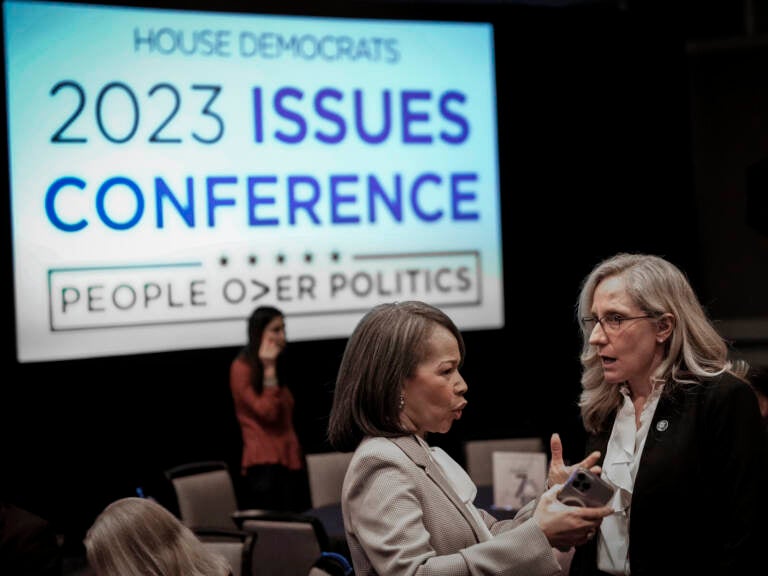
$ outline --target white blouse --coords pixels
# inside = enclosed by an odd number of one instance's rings
[[[490,531],[487,527],[482,516],[477,509],[474,504],[477,493],[477,487],[463,468],[443,450],[438,447],[431,447],[421,438],[417,436],[420,443],[425,448],[432,459],[439,467],[452,486],[454,490],[476,521],[483,531],[484,541],[493,537]]]
[[[617,488],[611,503],[617,512],[603,519],[600,528],[597,544],[597,562],[599,570],[618,576],[630,575],[629,550],[629,530],[630,508],[634,483],[646,439],[663,387],[663,382],[656,386],[646,401],[640,417],[640,427],[636,426],[635,411],[627,384],[619,389],[623,396],[623,403],[618,412],[608,443],[601,476]]]

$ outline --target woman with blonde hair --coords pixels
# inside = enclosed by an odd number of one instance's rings
[[[84,542],[89,565],[97,576],[232,576],[231,568],[224,558],[208,550],[189,528],[182,524],[171,512],[152,500],[135,497],[128,497],[116,501],[107,506],[89,529]]]
[[[587,453],[600,452],[601,476],[617,487],[611,504],[617,512],[603,521],[595,538],[577,548],[571,566],[571,576],[615,575],[658,576],[689,574],[726,575],[764,573],[763,547],[765,532],[768,450],[756,399],[745,378],[746,363],[729,360],[729,346],[711,322],[683,272],[670,262],[656,255],[620,253],[597,264],[583,282],[577,306],[583,341],[580,408],[584,426],[588,434]],[[550,482],[563,481],[560,440],[554,443]]]

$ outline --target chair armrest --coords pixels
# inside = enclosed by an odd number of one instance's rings
[[[192,532],[201,539],[234,540],[245,541],[250,536],[254,536],[254,535],[246,531],[238,529],[229,529],[217,527],[198,526],[191,528]]]
[[[311,525],[316,535],[321,550],[328,550],[329,546],[329,541],[327,533],[321,521],[317,517],[301,513],[262,509],[246,509],[233,512],[231,516],[238,528],[242,530],[246,521],[250,520],[265,521],[295,522],[304,523]]]
[[[312,516],[299,513],[265,509],[244,509],[233,512],[231,516],[238,528],[241,528],[245,521],[250,519],[257,520],[268,520],[290,522],[304,522],[311,523],[316,519]]]

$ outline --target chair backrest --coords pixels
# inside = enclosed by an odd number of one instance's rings
[[[343,480],[353,452],[328,452],[324,453],[306,454],[306,461],[312,507],[317,508],[331,504],[340,504]]]
[[[321,522],[315,517],[296,513],[259,510],[243,510],[233,516],[243,531],[256,533],[256,538],[252,558],[252,572],[254,576],[262,574],[273,576],[299,576],[308,575],[314,563],[329,546],[327,534]]]
[[[235,529],[231,530],[210,529],[203,528],[195,530],[195,533],[202,542],[205,547],[225,558],[232,569],[232,576],[251,576],[252,572],[253,555],[255,543],[257,539],[257,534]]]
[[[205,461],[185,464],[166,470],[165,475],[173,486],[177,498],[181,522],[191,528],[211,528],[232,529],[237,528],[231,517],[238,507],[234,483],[227,464],[221,461]]]
[[[467,471],[472,480],[479,486],[485,486],[492,485],[493,479],[492,452],[497,451],[538,452],[544,451],[544,447],[542,439],[538,437],[529,437],[525,438],[514,438],[474,440],[464,442],[464,449]]]

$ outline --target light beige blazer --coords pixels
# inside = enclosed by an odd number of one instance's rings
[[[342,508],[346,535],[356,576],[459,576],[498,575],[521,576],[553,576],[561,571],[548,540],[532,518],[532,505],[510,520],[498,521],[484,510],[480,512],[493,537],[487,540],[471,513],[455,493],[448,480],[415,437],[406,436],[399,438],[366,438],[357,448],[347,470],[342,491]]]

